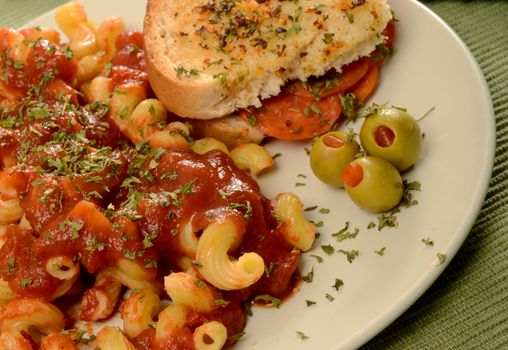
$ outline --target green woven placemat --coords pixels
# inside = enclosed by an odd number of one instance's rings
[[[474,54],[484,74],[490,90],[495,111],[497,136],[496,155],[492,178],[485,203],[475,225],[462,248],[439,279],[434,284],[415,304],[396,321],[362,348],[366,350],[377,349],[508,349],[508,116],[508,1],[475,0],[471,1],[443,0],[439,1],[423,1],[426,5],[438,14],[458,33]],[[0,26],[16,27],[65,2],[65,0],[0,0]]]
[[[485,202],[477,220],[464,245],[439,279],[417,302],[395,322],[361,349],[508,349],[508,143],[508,1],[478,1],[429,1],[423,2],[445,20],[459,35],[469,47],[481,67],[490,90],[495,112],[497,141],[495,163],[491,182]]]

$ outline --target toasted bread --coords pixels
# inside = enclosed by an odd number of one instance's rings
[[[146,65],[152,87],[157,96],[169,110],[180,116],[205,120],[225,116],[240,108],[261,107],[261,100],[278,94],[286,81],[293,79],[306,80],[311,76],[320,76],[332,68],[340,72],[342,66],[370,53],[383,39],[382,31],[393,16],[385,0],[313,0],[286,1],[270,0],[186,0],[148,0],[144,26]]]

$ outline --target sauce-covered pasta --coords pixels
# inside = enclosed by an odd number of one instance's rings
[[[281,199],[271,201],[263,196],[256,181],[237,165],[229,153],[216,149],[193,152],[188,126],[172,118],[152,93],[144,69],[143,36],[137,31],[126,31],[120,18],[108,18],[98,27],[87,19],[82,6],[72,2],[57,11],[57,21],[70,42],[61,44],[58,32],[41,28],[22,30],[0,29],[0,349],[15,344],[21,349],[76,349],[75,321],[95,321],[107,319],[119,309],[126,330],[106,327],[97,334],[96,345],[103,349],[217,349],[235,342],[245,326],[246,316],[242,307],[259,295],[281,298],[290,292],[301,250],[309,249],[314,239],[315,227],[304,219],[301,204],[295,195],[282,209]],[[79,300],[79,312],[67,313],[68,309],[56,307],[64,300]],[[242,165],[256,173],[272,163],[264,159],[262,164]],[[161,299],[171,299],[170,307],[162,307]]]

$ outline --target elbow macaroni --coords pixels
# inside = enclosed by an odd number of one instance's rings
[[[302,251],[306,251],[310,249],[315,239],[315,225],[305,219],[302,208],[302,204],[299,198],[294,193],[280,193],[275,199],[275,213],[280,221],[282,222],[281,228],[281,232],[285,239],[291,244]]]
[[[5,350],[34,350],[29,340],[24,337],[22,333],[16,330],[11,328],[7,328],[0,332],[0,349]]]
[[[85,292],[81,314],[82,318],[88,320],[97,320],[109,317],[118,301],[122,286],[126,286],[132,290],[151,289],[154,293],[159,294],[161,290],[161,286],[154,282],[146,272],[134,261],[126,259],[119,259],[116,266],[107,267],[100,271],[96,277],[94,287]]]
[[[80,272],[79,264],[75,264],[72,259],[66,256],[56,256],[49,258],[46,262],[46,270],[51,276],[55,278],[63,281],[63,283],[56,289],[51,298],[52,300],[56,299],[61,296],[65,295],[70,289],[79,276]]]
[[[80,58],[95,53],[98,49],[96,34],[96,27],[92,22],[88,20],[86,13],[82,5],[77,2],[73,1],[58,8],[55,15],[55,19],[59,27],[69,39],[69,47],[73,52],[75,57]]]
[[[195,234],[195,231],[192,224],[192,216],[187,223],[183,223],[178,231],[179,241],[181,247],[184,252],[188,256],[194,257],[196,253],[198,243],[198,239]]]
[[[97,335],[97,347],[102,350],[136,350],[135,348],[118,328],[112,327],[104,327]]]
[[[13,177],[9,175],[13,172],[13,168],[6,168],[0,172],[0,225],[4,225],[18,222],[23,217],[24,212],[20,205],[18,194],[12,182],[14,181]]]
[[[72,339],[57,332],[55,332],[50,334],[43,339],[41,343],[40,350],[78,350],[78,348]]]
[[[17,296],[15,292],[11,290],[7,282],[1,279],[0,280],[0,306],[7,304],[10,301],[16,298],[16,296]]]
[[[139,335],[144,330],[155,324],[154,317],[159,313],[160,305],[160,300],[158,295],[151,289],[136,289],[131,291],[130,295],[123,303],[120,311],[124,326],[125,333],[128,337],[133,338]]]
[[[242,144],[237,146],[231,150],[231,156],[236,165],[241,169],[245,170],[249,170],[250,174],[256,175],[273,165],[273,160],[264,147],[254,143],[248,143],[246,144]]]
[[[62,280],[70,280],[74,279],[78,276],[79,272],[79,265],[74,263],[72,259],[66,256],[55,256],[46,260],[46,269],[49,274],[53,277]]]
[[[195,328],[193,332],[187,324],[190,313],[188,308],[181,304],[172,304],[163,310],[159,315],[159,321],[156,328],[155,337],[155,343],[159,348],[163,348],[172,342],[172,339],[180,334],[186,334],[191,335],[194,347],[198,350],[217,350],[222,349],[227,339],[227,329],[221,322],[215,321],[208,321]]]
[[[210,312],[213,308],[215,299],[209,287],[197,278],[184,272],[179,272],[175,273],[172,273],[164,278],[164,286],[173,303],[183,305],[191,309],[201,312]]]
[[[191,147],[191,148],[195,153],[200,154],[204,154],[212,150],[218,149],[229,155],[230,154],[225,144],[222,142],[214,138],[210,137],[205,137],[195,141],[194,142]]]
[[[64,316],[60,310],[53,304],[34,299],[20,298],[11,301],[0,310],[0,330],[11,329],[18,331],[27,331],[34,329],[43,334],[60,331],[64,326]]]
[[[209,321],[200,326],[196,328],[193,334],[193,338],[194,344],[197,350],[219,350],[223,347],[226,342],[227,338],[227,330],[225,326],[221,323],[217,321]]]
[[[86,291],[82,299],[81,319],[89,321],[94,321],[103,319],[109,317],[112,313],[114,308],[118,301],[122,287],[122,283],[112,276],[103,270],[97,274],[95,281],[94,286]]]
[[[224,223],[215,222],[209,225],[203,232],[199,240],[196,256],[196,260],[200,262],[202,266],[200,270],[201,275],[210,283],[217,288],[224,290],[235,290],[245,288],[256,282],[264,274],[264,260],[256,253],[250,252],[244,254],[237,260],[229,256],[228,252],[237,245],[240,237],[240,228],[236,222],[231,219],[227,219]]]

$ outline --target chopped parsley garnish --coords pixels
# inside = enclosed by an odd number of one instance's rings
[[[357,228],[354,229],[353,232],[349,232],[349,222],[346,222],[345,227],[337,232],[336,233],[332,233],[332,237],[336,237],[337,242],[340,242],[346,239],[355,239],[359,232],[359,229]]]
[[[178,78],[182,77],[183,76],[189,78],[194,77],[199,75],[199,73],[196,69],[190,68],[192,69],[186,69],[182,66],[177,66],[179,67],[175,67],[174,69]]]
[[[434,244],[433,240],[432,240],[429,237],[421,239],[421,242],[428,246],[434,246]]]
[[[441,264],[445,263],[447,257],[446,256],[444,253],[437,253],[437,256],[439,264]]]
[[[228,80],[229,73],[227,72],[220,72],[222,73],[214,74],[213,77],[214,79],[218,79],[221,85],[224,89],[229,89],[228,82],[227,78]]]
[[[195,280],[194,284],[198,287],[200,288],[204,288],[206,286],[204,282],[202,280],[196,279],[198,280]]]
[[[351,263],[352,263],[355,258],[359,256],[359,254],[358,250],[354,250],[348,251],[341,249],[336,252],[344,254],[346,257],[348,262]]]
[[[322,257],[317,255],[308,255],[316,259],[318,263],[322,263],[324,261]]]
[[[225,306],[229,304],[230,302],[226,300],[219,298],[214,300],[214,305],[221,306]]]
[[[314,275],[314,271],[313,266],[310,271],[305,275],[302,278],[302,280],[308,283],[311,283],[313,280]]]
[[[188,196],[195,192],[194,191],[193,186],[197,179],[193,179],[188,183],[183,186],[179,191],[182,194],[186,196]]]
[[[332,285],[332,289],[333,287],[337,292],[344,284],[344,282],[340,279],[336,278],[334,284]]]
[[[306,335],[302,332],[300,331],[296,331],[296,334],[298,338],[302,341],[306,341],[306,340],[310,339],[310,337]]]
[[[417,181],[409,182],[405,179],[403,182],[403,194],[402,199],[400,205],[407,208],[418,204],[418,201],[413,199],[412,196],[413,196],[412,192],[415,191],[420,191],[421,189],[421,184]]]
[[[245,203],[230,203],[229,207],[234,210],[239,209],[244,209],[245,211],[243,215],[245,219],[249,220],[252,217],[253,213],[253,209],[251,205],[250,201],[247,200]]]
[[[109,76],[110,75],[112,71],[113,65],[110,61],[109,63],[107,63],[104,67],[104,72],[106,76]]]
[[[400,212],[400,210],[396,209],[389,212],[391,213],[386,214],[382,214],[377,217],[378,221],[378,231],[381,231],[383,228],[388,227],[397,227],[398,225],[398,221],[396,215],[396,214]]]
[[[375,250],[375,253],[381,256],[383,256],[385,253],[386,247],[383,247],[378,250]]]
[[[271,304],[276,307],[279,308],[282,302],[282,300],[272,296],[268,294],[261,294],[263,295],[258,295],[253,298],[254,302],[262,301],[267,303]]]
[[[294,34],[295,34],[299,33],[302,29],[301,25],[297,23],[293,23],[284,33],[284,37],[287,38]]]
[[[311,305],[316,305],[317,303],[318,302],[311,300],[307,299],[305,300],[307,307],[313,306]]]
[[[358,104],[358,100],[357,96],[353,93],[349,93],[344,95],[339,95],[341,103],[343,107],[343,113],[346,118],[347,121],[353,122],[357,120],[360,116],[357,110]]]
[[[4,266],[4,273],[8,274],[6,275],[11,275],[14,273],[15,267],[15,257],[14,255],[10,255],[8,258],[8,265],[6,266]]]
[[[334,40],[334,33],[324,33],[323,38],[324,39],[322,39],[325,44],[332,44]]]
[[[32,284],[33,282],[34,281],[30,278],[22,278],[20,284],[21,282],[21,287],[24,289],[28,286]]]
[[[335,253],[335,248],[329,244],[327,245],[322,245],[321,248],[326,254],[331,255],[334,253]]]
[[[237,341],[246,334],[246,333],[242,331],[242,332],[237,333],[231,336],[230,339],[236,341]]]
[[[84,227],[83,223],[79,222],[70,221],[70,220],[66,218],[60,224],[60,229],[63,231],[69,229],[71,230],[71,235],[70,240],[74,240],[80,237],[79,235],[79,231]]]

